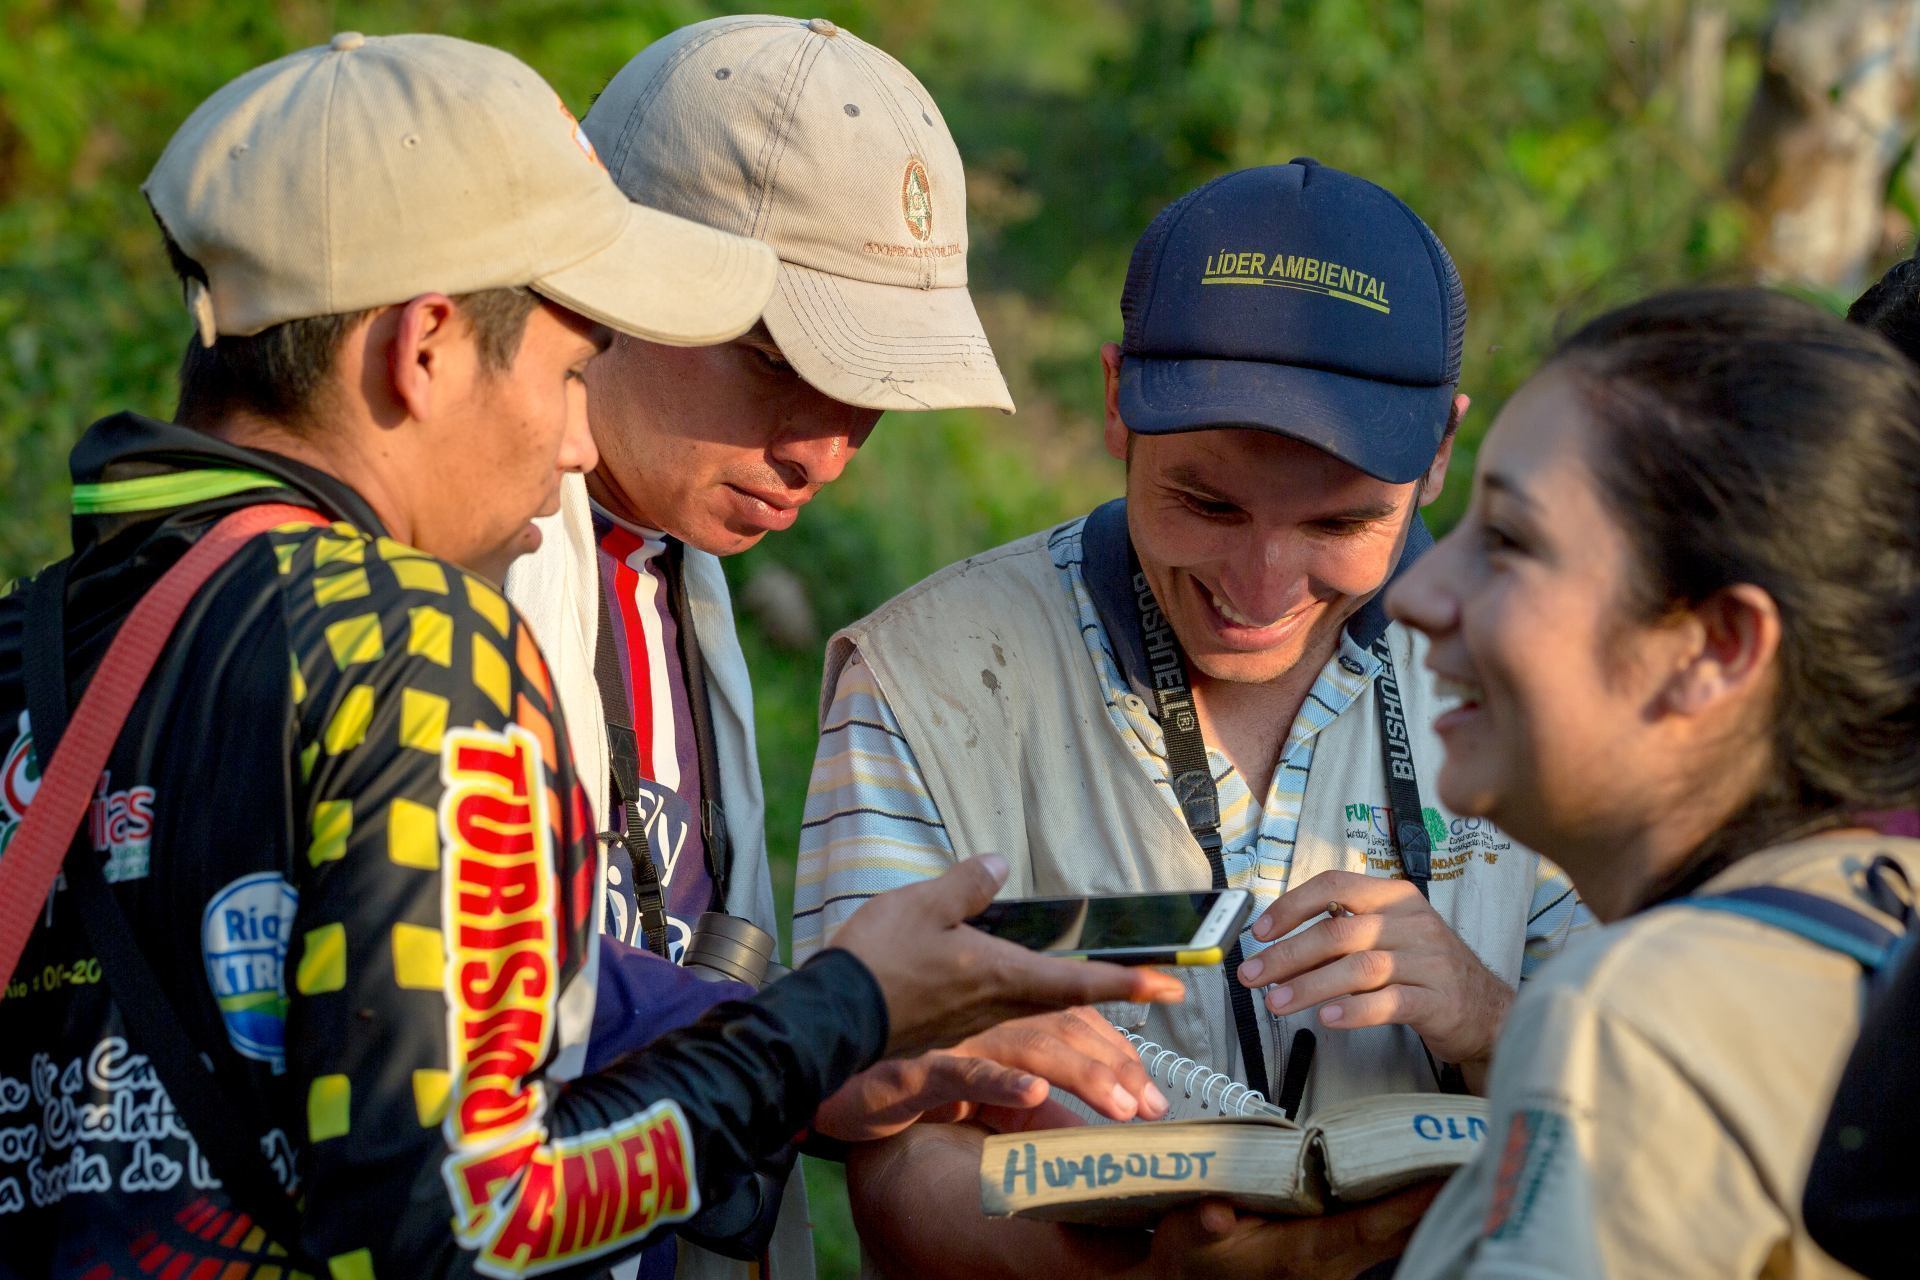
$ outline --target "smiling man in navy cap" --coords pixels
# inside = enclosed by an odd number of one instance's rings
[[[1126,498],[937,574],[833,638],[797,885],[795,954],[822,945],[863,898],[992,849],[1013,863],[1005,894],[1248,888],[1265,911],[1219,969],[1188,969],[1189,1001],[1181,1009],[1103,1008],[1115,1022],[1252,1085],[1298,1118],[1357,1095],[1476,1086],[1516,984],[1585,918],[1561,873],[1483,822],[1446,813],[1430,789],[1441,751],[1429,725],[1449,695],[1423,667],[1421,638],[1387,620],[1377,598],[1394,573],[1430,543],[1418,510],[1440,494],[1465,398],[1457,393],[1466,312],[1459,277],[1441,241],[1400,199],[1376,185],[1305,159],[1223,175],[1168,206],[1137,244],[1122,294],[1123,341],[1104,345],[1106,447],[1127,464]],[[1166,1267],[1176,1231],[1150,1247],[1146,1235],[980,1218],[952,1207],[971,1200],[980,1131],[926,1124],[859,1151],[849,1170],[855,1210],[874,1262],[902,1273],[1026,1271]],[[1175,1119],[1198,1105],[1171,1089]],[[1341,1251],[1317,1239],[1305,1256]]]

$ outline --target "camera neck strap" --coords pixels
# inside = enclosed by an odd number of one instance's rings
[[[1207,860],[1213,890],[1228,889],[1219,830],[1219,798],[1191,690],[1185,656],[1129,544],[1128,563],[1140,638],[1150,667],[1154,714],[1162,729],[1170,782],[1188,828]],[[1222,969],[1249,1086],[1264,1097],[1270,1088],[1264,1048],[1250,990],[1236,978],[1244,953],[1237,933],[1227,948]]]
[[[1141,628],[1151,661],[1157,662],[1154,672],[1154,712],[1164,734],[1170,779],[1187,825],[1216,870],[1216,888],[1226,888],[1220,866],[1219,799],[1188,681],[1184,657],[1142,574],[1135,570],[1135,585],[1141,599]],[[1425,898],[1430,896],[1431,843],[1392,657],[1383,635],[1370,646],[1370,652],[1381,664],[1375,687],[1389,811],[1389,836],[1405,876]],[[1171,656],[1155,658],[1155,645],[1163,645]]]
[[[686,545],[677,539],[668,538],[666,556],[671,587],[668,596],[669,609],[676,625],[677,641],[695,737],[701,789],[701,826],[705,861],[713,888],[714,910],[725,910],[731,871],[730,836],[724,812],[724,792],[705,661],[696,629],[686,570]]]
[[[604,575],[596,561],[594,577],[598,593],[594,671],[600,694],[609,761],[609,805],[618,808],[623,819],[622,830],[614,832],[610,815],[599,815],[607,829],[600,834],[601,841],[618,843],[626,851],[633,868],[635,900],[647,949],[662,957],[668,956],[668,923],[662,882],[645,830],[645,817],[639,806],[639,765],[633,717],[619,663]]]
[[[1430,897],[1431,843],[1395,666],[1384,631],[1375,637],[1368,651],[1381,663],[1375,686],[1375,704],[1378,716],[1389,813],[1390,838],[1404,872],[1424,898]]]
[[[601,839],[621,844],[634,866],[634,891],[647,948],[664,957],[668,954],[668,924],[663,883],[647,837],[639,803],[642,781],[631,705],[619,662],[613,629],[613,602],[609,597],[605,577],[596,562],[597,628],[594,668],[608,743],[610,771],[609,803],[620,808],[626,830],[614,834],[610,818]],[[667,602],[677,632],[677,649],[695,740],[701,786],[701,838],[716,910],[724,910],[728,886],[728,831],[722,801],[722,783],[705,667],[688,599],[684,544],[670,537],[666,543]]]
[[[1151,705],[1165,737],[1169,775],[1187,824],[1202,848],[1219,847],[1217,790],[1207,764],[1184,652],[1146,582],[1128,532],[1124,499],[1098,507],[1082,525],[1083,578],[1125,682]],[[1374,696],[1390,817],[1387,834],[1405,875],[1425,897],[1430,891],[1432,846],[1396,668],[1387,639],[1388,618],[1382,602],[1384,590],[1366,603],[1347,624],[1347,634],[1381,664]],[[1432,537],[1416,514],[1392,577],[1396,578],[1433,544]]]
[[[1115,501],[1095,510],[1083,525],[1083,577],[1114,646],[1123,676],[1136,690],[1144,685],[1163,735],[1170,783],[1191,834],[1207,859],[1214,890],[1227,888],[1219,826],[1219,799],[1197,713],[1186,657],[1142,570],[1126,526],[1124,501]],[[1432,849],[1396,671],[1387,637],[1387,617],[1377,595],[1349,623],[1348,632],[1381,663],[1374,690],[1389,811],[1388,835],[1404,873],[1424,898],[1429,896]],[[1270,1084],[1250,991],[1236,979],[1243,949],[1234,938],[1223,966],[1249,1086],[1266,1094]],[[1297,1034],[1277,1103],[1291,1114],[1299,1108],[1312,1053],[1312,1032]],[[1395,575],[1432,545],[1432,538],[1416,515]],[[1119,577],[1129,598],[1132,628],[1123,628],[1114,585]],[[1112,570],[1124,564],[1124,577]]]

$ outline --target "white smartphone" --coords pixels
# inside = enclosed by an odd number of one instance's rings
[[[1221,963],[1226,950],[1250,916],[1253,902],[1248,890],[1227,890],[1005,899],[992,902],[985,911],[965,922],[975,928],[1037,951],[1125,964],[1201,966]]]

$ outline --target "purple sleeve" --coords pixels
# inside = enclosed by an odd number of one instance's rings
[[[588,1047],[587,1073],[597,1073],[612,1061],[643,1046],[667,1032],[690,1025],[718,1003],[752,997],[753,991],[743,984],[725,980],[708,981],[654,953],[603,934],[596,989],[596,1003]]]

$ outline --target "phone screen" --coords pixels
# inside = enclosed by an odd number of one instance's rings
[[[1092,952],[1184,948],[1195,938],[1219,897],[1217,890],[1191,893],[1159,893],[1000,900],[992,903],[968,924],[1032,950],[1058,952]]]

